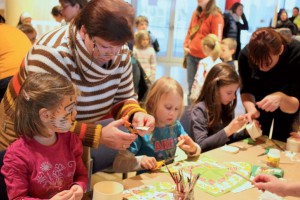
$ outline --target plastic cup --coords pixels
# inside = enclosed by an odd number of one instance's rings
[[[272,148],[270,149],[269,150],[269,151],[267,155],[267,165],[271,167],[277,168],[279,167],[280,159],[280,151],[277,149]]]
[[[93,200],[122,200],[124,187],[123,186],[123,185],[117,182],[113,181],[103,181],[96,183],[93,188]]]

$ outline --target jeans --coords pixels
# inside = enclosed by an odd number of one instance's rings
[[[197,71],[197,67],[199,62],[201,59],[202,58],[198,58],[190,55],[187,55],[187,73],[188,89],[188,104],[190,104],[190,99],[191,91],[194,80],[195,75]]]

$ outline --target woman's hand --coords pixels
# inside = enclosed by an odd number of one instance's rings
[[[281,92],[277,92],[270,94],[265,97],[260,101],[255,104],[261,109],[267,112],[273,112],[280,107],[280,104],[284,94]]]
[[[244,116],[247,118],[248,122],[252,122],[253,119],[255,119],[259,118],[260,114],[260,113],[255,107],[254,109],[245,114]]]
[[[144,169],[151,170],[149,169],[154,169],[156,167],[157,163],[155,158],[153,157],[143,156],[141,160],[141,167]]]
[[[100,139],[100,143],[105,145],[110,148],[120,150],[124,150],[128,148],[129,148],[130,144],[137,138],[137,135],[135,134],[131,134],[121,131],[118,127],[123,125],[124,124],[124,120],[123,119],[119,119],[110,123],[106,126],[102,128],[101,138]]]
[[[132,125],[134,128],[140,126],[148,127],[149,129],[147,131],[141,130],[137,130],[137,133],[141,136],[151,133],[154,130],[155,126],[155,121],[154,117],[146,113],[140,112],[136,112],[133,117],[132,124]]]
[[[257,176],[252,180],[256,183],[255,184],[254,186],[261,190],[265,191],[266,190],[270,192],[274,193],[281,196],[286,196],[284,192],[285,192],[285,188],[286,184],[285,182],[279,180],[279,179],[272,175],[261,174]]]

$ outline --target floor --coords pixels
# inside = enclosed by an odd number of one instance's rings
[[[185,93],[184,101],[186,105],[187,103],[187,93],[188,89],[187,80],[186,69],[183,69],[181,66],[177,65],[168,66],[164,64],[158,64],[156,77],[157,79],[163,76],[169,76],[177,80],[181,85]],[[96,183],[100,181],[107,180],[114,180],[119,181],[117,180],[122,180],[122,174],[120,173],[112,173],[98,172],[92,175],[92,180],[91,184],[92,186]],[[239,92],[237,92],[238,103],[235,111],[235,115],[237,116],[243,114],[244,114],[244,109],[241,102]],[[128,173],[128,177],[131,177],[135,175],[134,171],[133,173]]]

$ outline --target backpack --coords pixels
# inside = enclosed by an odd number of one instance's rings
[[[224,21],[223,38],[232,38],[236,39],[237,37],[238,28],[236,23],[230,11],[225,11],[223,15]]]

